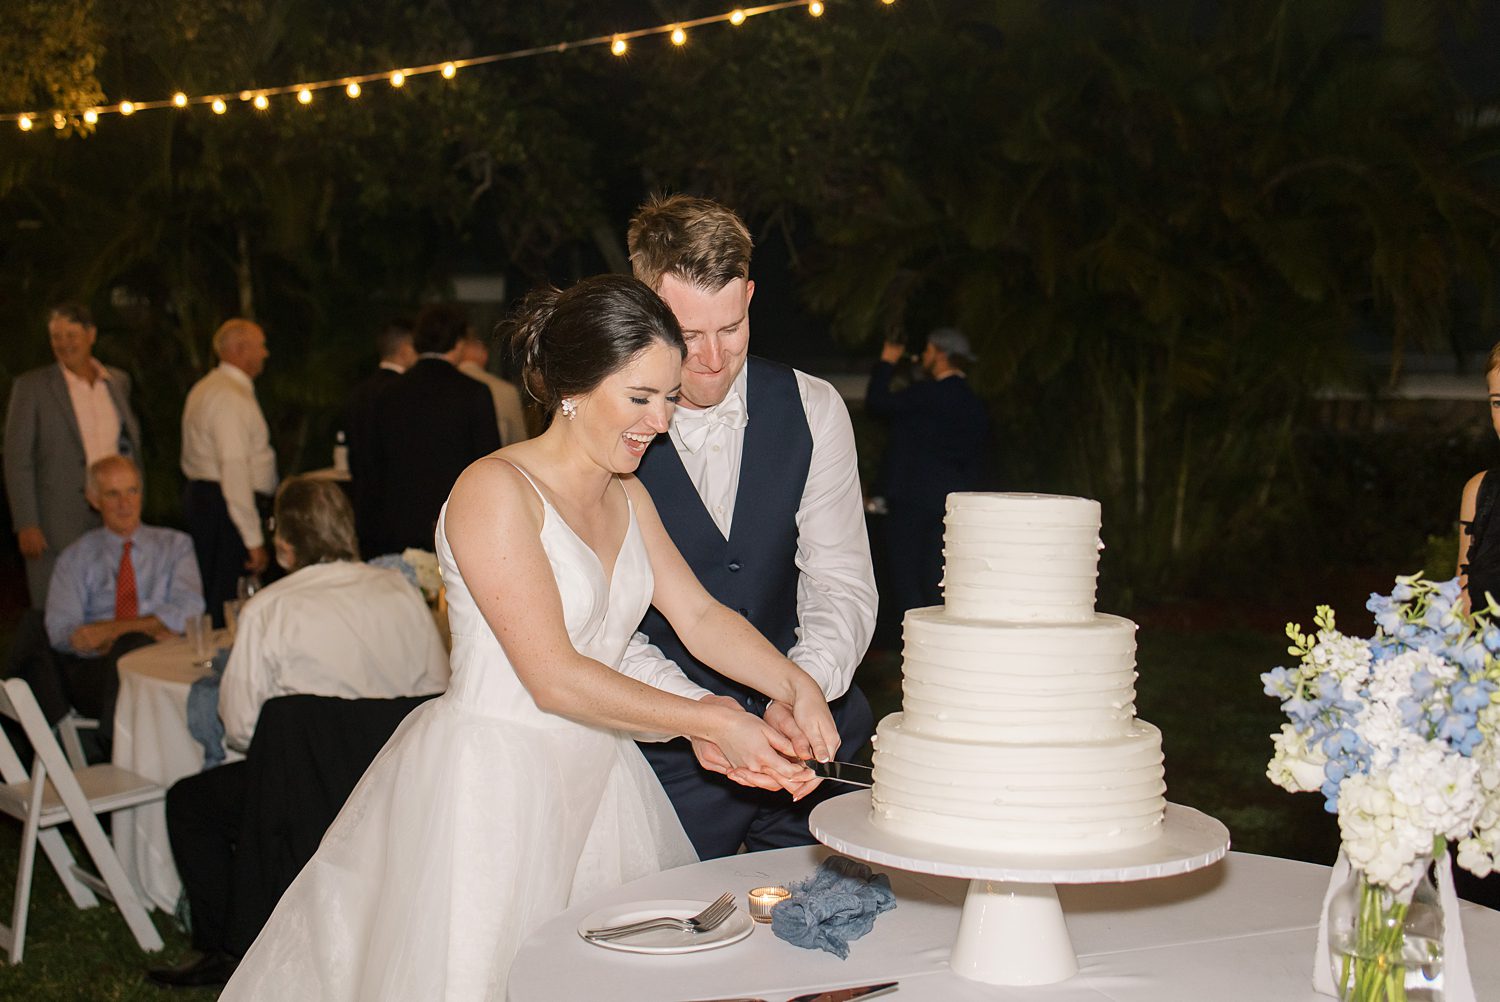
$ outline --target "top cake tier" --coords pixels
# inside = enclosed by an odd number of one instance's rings
[[[948,494],[944,538],[945,571],[943,583],[946,612],[952,616],[973,620],[1064,623],[1087,620],[1093,615],[1096,589],[1101,511],[1098,501],[1076,497],[1034,494],[965,492]]]

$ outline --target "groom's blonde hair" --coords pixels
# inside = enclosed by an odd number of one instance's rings
[[[662,278],[671,274],[707,292],[716,292],[735,278],[748,279],[753,242],[745,225],[735,212],[712,200],[686,195],[657,195],[652,196],[637,212],[628,228],[627,243],[633,274],[654,291],[659,291]]]

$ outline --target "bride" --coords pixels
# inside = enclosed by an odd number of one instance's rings
[[[601,890],[695,858],[663,790],[628,734],[686,735],[737,782],[804,795],[818,783],[801,760],[832,758],[839,737],[818,686],[741,618],[709,597],[673,546],[646,492],[631,474],[653,437],[668,430],[685,346],[673,313],[647,286],[623,276],[603,276],[529,297],[513,338],[529,387],[554,417],[545,434],[480,459],[460,476],[437,523],[436,546],[447,590],[453,643],[451,687],[408,717],[370,767],[220,996],[226,1000],[500,1000],[518,944],[542,921]],[[738,707],[716,701],[697,702],[653,688],[614,670],[649,603],[661,610],[698,658],[787,707],[783,733]]]

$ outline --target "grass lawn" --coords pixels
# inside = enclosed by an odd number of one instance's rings
[[[1143,628],[1140,633],[1138,707],[1141,716],[1159,726],[1164,733],[1169,799],[1216,816],[1230,828],[1237,850],[1330,863],[1337,850],[1337,821],[1323,812],[1321,796],[1287,794],[1272,786],[1264,775],[1271,735],[1281,724],[1277,702],[1263,695],[1257,674],[1283,661],[1285,642],[1278,632],[1237,628],[1201,631]],[[111,1000],[212,999],[214,991],[162,991],[142,979],[145,967],[174,962],[188,950],[187,937],[167,916],[152,913],[168,945],[163,953],[149,957],[139,951],[117,911],[107,902],[86,913],[74,909],[46,861],[38,860],[25,958],[21,966],[0,965],[0,999],[34,1002]],[[899,654],[877,652],[861,670],[860,679],[880,715],[899,706]],[[13,881],[19,841],[19,824],[0,820],[0,882]],[[10,895],[0,894],[7,915]]]

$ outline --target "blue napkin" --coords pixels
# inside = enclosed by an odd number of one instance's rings
[[[225,757],[223,725],[218,713],[218,703],[221,678],[227,664],[229,649],[218,649],[212,660],[209,674],[194,681],[189,690],[187,704],[187,722],[190,733],[204,748],[204,771],[222,763]]]
[[[825,950],[845,960],[849,955],[848,943],[865,935],[871,930],[877,916],[897,906],[888,875],[874,873],[866,864],[835,855],[824,861],[812,877],[788,887],[792,896],[772,909],[772,931],[779,938],[802,948]]]

